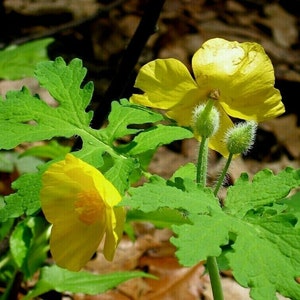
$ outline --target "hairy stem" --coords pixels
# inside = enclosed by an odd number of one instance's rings
[[[214,192],[215,197],[218,193],[220,188],[224,181],[224,179],[228,170],[233,157],[233,154],[230,153],[225,165],[219,178],[215,187]]]
[[[208,160],[208,138],[202,138],[200,144],[198,157],[197,168],[196,181],[200,186],[205,187],[206,185],[207,170]],[[211,284],[212,289],[214,297],[214,300],[224,300],[220,277],[219,270],[216,259],[216,257],[207,257],[207,268],[209,273]]]
[[[206,184],[207,171],[208,157],[208,138],[204,137],[202,139],[200,143],[198,156],[197,167],[196,183],[205,188]]]

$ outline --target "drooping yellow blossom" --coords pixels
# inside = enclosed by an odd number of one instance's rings
[[[125,212],[123,207],[115,207],[121,200],[121,196],[114,186],[97,169],[71,154],[67,154],[64,160],[52,164],[42,176],[41,203],[42,209],[47,220],[53,224],[51,231],[50,244],[50,249],[53,257],[57,264],[62,267],[74,271],[80,270],[91,258],[97,249],[105,234],[105,240],[103,254],[107,260],[112,260],[117,246],[122,235],[125,218]]]
[[[259,122],[279,116],[285,111],[279,90],[274,88],[274,70],[271,62],[264,50],[259,44],[251,42],[239,43],[235,41],[231,42],[220,38],[216,38],[206,41],[194,55],[192,59],[193,78],[186,66],[176,59],[159,59],[149,62],[141,68],[136,79],[135,86],[144,92],[144,94],[133,94],[129,101],[151,107],[165,110],[167,116],[173,119],[183,126],[190,126],[194,109],[200,104],[206,103],[209,97],[215,99],[215,106],[220,114],[220,120],[219,129],[209,141],[209,147],[225,156],[229,155],[223,139],[226,131],[234,125],[229,116],[245,120],[251,120]]]

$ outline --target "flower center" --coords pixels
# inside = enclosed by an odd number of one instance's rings
[[[211,99],[216,100],[218,100],[220,97],[220,91],[219,89],[215,89],[210,92],[208,97]]]
[[[97,192],[92,190],[93,191],[88,191],[82,192],[77,194],[77,199],[74,204],[76,213],[78,214],[79,220],[88,225],[93,224],[98,220],[104,217],[103,214],[105,207],[103,200]]]

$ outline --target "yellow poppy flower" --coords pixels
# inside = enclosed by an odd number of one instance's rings
[[[259,44],[250,42],[241,43],[228,41],[220,38],[216,38],[206,41],[194,55],[192,61],[193,77],[183,63],[175,59],[159,59],[149,62],[141,68],[136,79],[135,86],[144,92],[144,94],[133,94],[129,101],[151,107],[165,110],[167,116],[177,121],[180,126],[191,126],[193,112],[196,106],[205,103],[212,94],[217,95],[215,105],[220,114],[220,120],[219,129],[209,141],[209,147],[219,152],[224,156],[229,156],[224,141],[225,132],[234,125],[229,116],[245,120],[251,120],[259,122],[281,115],[285,111],[279,90],[274,88],[274,70],[271,62],[264,50]]]
[[[105,241],[103,253],[107,260],[112,260],[117,246],[122,235],[125,218],[125,212],[123,207],[115,207],[121,200],[121,196],[114,186],[94,167],[77,158],[71,154],[67,154],[64,160],[52,164],[42,176],[41,206],[47,220],[53,224],[51,231],[50,242],[50,247],[52,255],[57,264],[62,267],[74,271],[79,270],[91,259],[105,234]]]

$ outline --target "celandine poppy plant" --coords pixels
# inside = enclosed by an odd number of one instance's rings
[[[80,270],[90,259],[97,249],[105,234],[105,240],[103,254],[107,260],[112,260],[117,246],[122,236],[125,217],[125,211],[123,207],[115,207],[121,200],[121,196],[114,186],[97,169],[72,155],[73,154],[67,154],[64,160],[52,164],[42,176],[41,203],[42,209],[47,220],[53,224],[51,231],[50,244],[50,249],[55,262],[62,267],[74,271]]]
[[[145,93],[133,95],[129,101],[151,107],[165,110],[167,116],[173,119],[183,126],[190,126],[194,109],[200,104],[204,103],[210,98],[215,99],[215,106],[220,114],[220,122],[218,131],[209,139],[209,147],[219,152],[224,156],[228,156],[228,151],[224,142],[224,136],[228,129],[232,127],[233,123],[229,116],[245,120],[251,120],[259,122],[279,116],[285,111],[279,90],[274,88],[274,70],[271,62],[264,50],[259,44],[251,42],[239,43],[235,41],[231,42],[220,38],[216,38],[206,41],[194,55],[192,59],[193,78],[186,66],[176,59],[159,59],[149,62],[141,68],[136,79],[135,86]],[[201,139],[196,134],[196,138]]]

